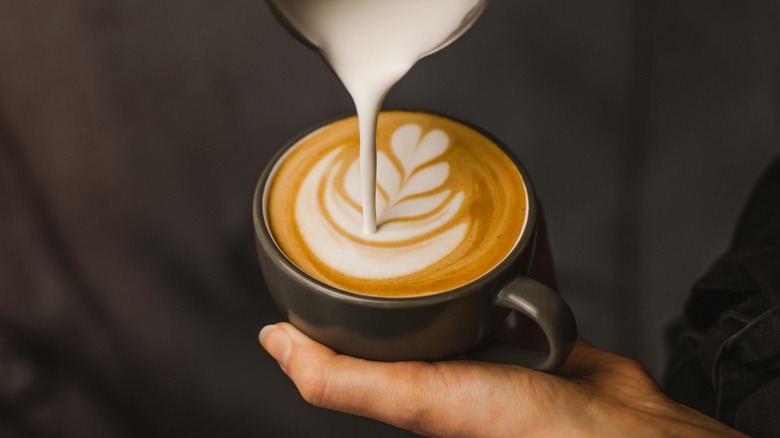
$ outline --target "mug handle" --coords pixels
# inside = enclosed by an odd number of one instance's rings
[[[496,295],[493,301],[495,305],[517,311],[531,318],[545,333],[549,346],[549,351],[536,351],[524,349],[495,337],[490,338],[479,348],[470,354],[474,359],[492,362],[521,365],[541,371],[552,371],[564,362],[573,348],[577,338],[577,330],[576,321],[570,307],[557,292],[545,285],[528,277],[519,276],[504,285]]]

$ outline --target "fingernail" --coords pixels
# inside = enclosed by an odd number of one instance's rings
[[[292,341],[290,337],[285,331],[274,325],[270,325],[262,328],[259,335],[259,339],[261,344],[266,350],[280,365],[283,369],[285,368],[292,349]]]

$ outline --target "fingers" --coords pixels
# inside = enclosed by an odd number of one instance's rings
[[[332,350],[308,338],[289,324],[282,323],[262,329],[260,341],[298,388],[304,399],[317,406],[372,418],[409,430],[430,435],[463,435],[477,437],[489,430],[485,425],[498,426],[497,417],[507,421],[519,414],[506,400],[517,395],[517,391],[511,389],[513,376],[530,371],[514,367],[467,362],[432,363],[422,362],[403,362],[391,363],[367,361],[337,354]]]
[[[586,340],[582,338],[578,338],[572,350],[566,360],[555,370],[555,374],[566,377],[576,377],[580,374],[587,374],[592,365],[594,355],[598,355],[598,350],[594,347]]]
[[[653,380],[635,361],[595,348],[582,339],[578,340],[570,356],[554,376],[515,366],[462,361],[439,363],[411,362],[386,363],[368,361],[342,355],[312,340],[286,322],[262,329],[259,342],[276,359],[307,401],[317,406],[368,417],[419,433],[440,436],[492,437],[525,435],[572,436],[579,434],[594,436],[625,436],[634,431],[636,422],[644,415],[650,415],[654,426],[658,424],[658,412],[668,414],[670,403],[654,384]],[[625,415],[618,413],[618,407],[630,406]],[[617,433],[616,428],[627,425],[631,428]]]
[[[280,366],[296,385],[303,398],[316,406],[369,417],[408,429],[421,431],[427,424],[434,424],[436,419],[427,417],[431,410],[423,407],[432,405],[431,395],[424,387],[430,384],[431,364],[417,362],[395,363],[377,363],[337,354],[332,350],[311,340],[288,323],[281,323],[263,328],[260,334],[260,341],[264,348],[279,362]]]
[[[578,338],[572,351],[564,363],[556,370],[555,374],[566,377],[576,378],[586,376],[591,376],[601,370],[609,367],[612,362],[621,357],[612,353],[596,348],[586,340],[582,338]]]
[[[259,341],[295,384],[305,400],[317,406],[372,418],[409,430],[430,435],[501,436],[501,432],[523,430],[529,433],[550,425],[550,406],[571,407],[571,400],[581,400],[582,395],[566,399],[576,391],[585,391],[592,396],[599,380],[607,380],[625,359],[592,346],[582,339],[578,340],[570,356],[554,376],[515,366],[463,361],[439,363],[415,362],[388,363],[367,361],[339,354],[307,337],[287,322],[263,328]],[[578,384],[569,384],[569,379],[590,383],[591,390]],[[614,392],[632,385],[621,383]],[[573,410],[580,413],[580,405],[575,402]]]
[[[643,404],[659,402],[661,393],[658,384],[641,364],[635,360],[596,348],[580,337],[576,343],[574,348],[569,357],[555,373],[562,377],[589,382],[595,386],[604,389],[608,389],[612,395],[619,395],[623,393],[633,393],[652,394],[643,399]]]

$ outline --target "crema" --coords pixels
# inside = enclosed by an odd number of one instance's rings
[[[511,159],[490,139],[468,126],[444,117],[418,112],[381,112],[377,125],[376,233],[367,234],[362,231],[361,181],[359,167],[360,144],[358,122],[355,116],[329,124],[307,135],[290,148],[274,169],[266,196],[267,224],[276,243],[289,260],[306,273],[322,282],[344,290],[367,295],[398,297],[444,292],[475,280],[499,264],[515,246],[522,232],[527,216],[527,197],[522,177]]]

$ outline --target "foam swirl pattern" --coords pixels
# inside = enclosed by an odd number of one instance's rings
[[[510,159],[488,139],[470,128],[446,118],[417,112],[385,112],[380,115],[377,133],[377,233],[367,234],[362,231],[361,189],[358,160],[359,142],[357,119],[353,117],[333,123],[306,136],[288,152],[276,169],[268,196],[268,223],[277,245],[296,266],[321,281],[348,291],[381,296],[407,296],[442,292],[472,281],[496,266],[514,248],[525,222],[526,196],[522,178]]]

